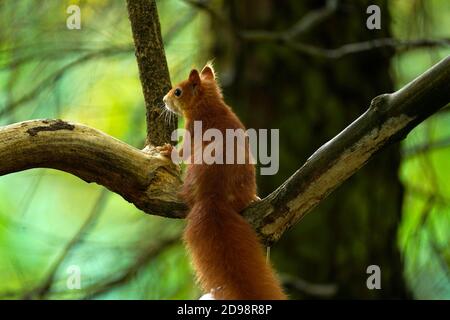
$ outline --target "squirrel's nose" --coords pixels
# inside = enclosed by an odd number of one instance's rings
[[[163,102],[166,103],[167,101],[167,93],[163,98]]]

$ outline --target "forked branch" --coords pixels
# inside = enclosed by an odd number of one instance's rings
[[[388,145],[402,139],[417,125],[450,102],[450,57],[448,57],[395,93],[381,95],[373,99],[368,110],[340,133],[316,151],[297,172],[266,198],[244,210],[243,214],[267,243],[277,241],[284,231],[297,222],[343,182],[369,161],[371,157]],[[181,219],[186,213],[186,207],[176,196],[182,182],[179,169],[151,148],[145,153],[97,130],[78,124],[69,123],[61,120],[32,120],[0,128],[0,175],[16,172],[32,168],[52,168],[71,173],[89,182],[95,182],[117,193],[146,213]]]

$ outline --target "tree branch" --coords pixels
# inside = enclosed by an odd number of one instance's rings
[[[258,232],[263,240],[269,244],[279,239],[283,232],[298,221],[336,188],[370,160],[372,156],[388,145],[404,138],[412,129],[429,116],[447,105],[450,100],[450,57],[448,57],[395,93],[381,95],[373,99],[368,110],[339,134],[316,151],[296,173],[266,198],[244,210],[243,214]],[[147,153],[134,148],[92,128],[59,120],[35,120],[15,124],[0,128],[0,175],[38,167],[54,168],[71,173],[89,182],[96,182],[119,194],[145,212],[157,215],[180,218],[186,215],[186,206],[176,197],[181,181],[178,168],[156,152],[153,148],[149,148]]]
[[[171,88],[169,73],[165,55],[163,42],[161,37],[160,26],[155,0],[127,0],[127,5],[133,36],[136,52],[135,52],[139,69],[141,83],[143,90],[146,108],[147,126],[147,138],[146,145],[152,144],[154,146],[162,145],[171,142],[170,135],[176,128],[177,121],[173,121],[171,125],[165,123],[163,118],[160,115],[162,111],[162,98]]]
[[[296,38],[310,31],[332,16],[337,11],[338,5],[338,0],[327,0],[324,6],[318,9],[310,11],[299,19],[296,23],[286,30],[278,32],[263,30],[245,30],[239,33],[239,36],[247,40],[251,40],[255,41],[259,40],[280,41],[295,41]]]
[[[416,126],[432,114],[447,105],[450,100],[450,58],[449,56],[401,89],[391,94],[383,94],[373,99],[368,110],[339,134],[320,148],[308,159],[304,165],[276,190],[261,202],[246,209],[244,215],[257,229],[263,238],[270,243],[279,239],[285,230],[297,222],[342,183],[368,162],[372,156],[388,145],[403,139]]]
[[[88,217],[81,226],[80,228],[67,243],[60,254],[51,266],[47,274],[41,282],[38,287],[34,288],[22,295],[22,299],[27,300],[36,297],[41,300],[51,291],[57,273],[67,258],[73,250],[82,239],[84,235],[92,229],[102,212],[105,205],[108,194],[105,188],[103,189],[95,203]]]
[[[450,147],[450,137],[446,137],[439,140],[434,141],[425,143],[424,144],[416,145],[406,149],[402,152],[403,157],[411,157],[419,155],[431,151],[438,150]]]
[[[180,235],[176,235],[168,238],[161,241],[157,245],[153,244],[147,247],[140,256],[137,257],[135,263],[131,264],[125,271],[117,276],[108,277],[108,279],[106,282],[95,284],[90,287],[86,288],[85,290],[89,299],[93,299],[106,292],[108,292],[113,289],[124,285],[138,273],[138,271],[147,265],[154,259],[160,255],[166,249],[180,242]]]
[[[201,0],[183,0],[193,6],[208,13],[212,19],[218,20],[224,28],[237,38],[249,42],[271,42],[282,45],[301,54],[307,55],[323,59],[335,60],[354,54],[384,48],[392,48],[398,51],[403,51],[413,49],[425,48],[446,47],[450,46],[450,38],[434,39],[421,39],[403,40],[391,38],[382,38],[359,42],[344,44],[336,48],[325,48],[296,40],[300,36],[308,32],[334,14],[338,8],[338,2],[334,0],[327,0],[325,6],[316,10],[310,12],[301,18],[291,27],[282,31],[258,30],[238,30],[218,12],[213,9],[208,2]]]
[[[441,47],[446,47],[450,46],[450,39],[424,39],[402,40],[390,38],[382,38],[365,41],[346,44],[336,48],[331,49],[323,48],[299,42],[293,42],[282,40],[282,43],[288,47],[300,53],[306,54],[320,58],[331,59],[339,59],[349,55],[383,48],[393,48],[399,52],[411,49]]]
[[[52,168],[71,173],[88,182],[95,182],[106,187],[134,204],[140,209],[148,213],[165,216],[178,217],[184,217],[185,206],[177,200],[177,191],[181,183],[178,168],[150,148],[147,153],[139,150],[99,131],[89,127],[60,120],[33,120],[10,125],[0,128],[0,175],[32,168]]]
[[[8,115],[19,107],[32,100],[36,98],[40,94],[47,88],[53,85],[66,73],[82,64],[92,61],[93,59],[100,58],[108,57],[129,52],[130,48],[128,47],[114,47],[88,53],[79,57],[78,58],[63,66],[45,78],[40,82],[32,89],[24,94],[19,98],[3,106],[0,110],[0,118]]]

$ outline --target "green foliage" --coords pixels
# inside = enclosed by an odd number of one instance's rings
[[[450,293],[450,227],[450,168],[449,164],[450,154],[450,113],[447,109],[435,115],[417,127],[403,143],[404,159],[400,173],[401,179],[405,186],[405,192],[402,224],[399,233],[399,245],[402,251],[405,264],[405,275],[413,293],[417,298],[432,299],[450,299]],[[450,24],[448,17],[450,10],[450,2],[434,0],[432,1],[395,1],[392,6],[393,24],[395,35],[400,38],[433,38],[449,36]],[[413,79],[432,65],[450,54],[449,48],[435,50],[419,50],[402,54],[394,58],[394,67],[398,88]]]
[[[22,298],[43,287],[44,281],[49,275],[54,275],[51,288],[33,298],[156,299],[185,299],[199,297],[187,255],[180,240],[184,222],[145,215],[117,195],[56,170],[38,169],[0,177],[0,298]],[[62,1],[0,0],[0,125],[37,118],[60,118],[89,125],[137,147],[141,147],[145,136],[145,110],[125,2],[116,0]],[[405,275],[415,296],[419,298],[450,298],[450,232],[450,165],[450,143],[441,143],[450,140],[450,114],[448,110],[433,117],[414,130],[403,144],[405,156],[400,174],[406,189],[404,200],[403,219],[398,239],[405,263]],[[211,37],[207,16],[181,0],[159,0],[157,3],[172,81],[177,82],[185,78],[191,67],[201,67],[209,57],[207,52]],[[446,0],[415,1],[397,0],[391,2],[391,14],[395,36],[402,39],[448,37],[450,2]],[[393,71],[398,88],[450,53],[449,48],[406,52],[395,56]],[[319,84],[312,75],[302,74],[317,105],[330,109],[322,114],[336,115],[334,101],[324,101],[325,97],[314,95]],[[67,5],[80,4],[82,16],[82,30],[66,29]],[[68,266],[80,266],[82,278],[82,290],[67,290]],[[302,119],[283,115],[282,125],[298,128],[299,135],[307,126],[298,126]],[[295,109],[296,96],[291,87],[286,87],[285,105]],[[305,159],[298,159],[286,152],[279,155],[287,163],[299,164]],[[418,148],[428,144],[441,146],[428,151],[410,155]],[[361,207],[361,198],[344,199],[356,207]],[[311,250],[311,246],[293,246],[291,250]],[[330,137],[340,129],[328,127]],[[327,121],[318,118],[318,113],[310,115],[311,119]],[[353,243],[363,253],[362,243]],[[322,254],[313,249],[308,255]]]
[[[41,286],[61,255],[66,256],[54,274],[54,281],[48,293],[38,298],[64,298],[137,299],[186,299],[198,295],[188,260],[180,238],[183,222],[145,215],[119,196],[109,192],[102,198],[103,187],[86,183],[70,175],[54,170],[39,169],[22,172],[2,177],[0,181],[0,297],[19,298]],[[125,1],[80,1],[82,30],[70,30],[66,28],[67,6],[75,1],[25,1],[1,1],[0,6],[0,110],[9,110],[0,117],[0,125],[36,118],[60,118],[89,125],[137,147],[142,147],[145,136],[145,111]],[[197,43],[199,30],[203,30],[204,17],[185,3],[175,0],[158,1],[158,6],[167,56],[173,81],[178,81],[185,77],[192,66],[201,66],[197,58],[203,47]],[[81,290],[68,290],[66,285],[68,266],[79,265],[82,277]],[[160,252],[137,268],[127,281],[111,284],[132,269],[148,251],[161,246]],[[68,249],[68,244],[91,214],[95,218],[84,231],[78,241]],[[173,244],[165,244],[165,239],[179,239]],[[110,290],[102,291],[102,285],[111,285]]]

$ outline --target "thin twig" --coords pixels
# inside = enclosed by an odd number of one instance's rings
[[[57,273],[61,266],[73,250],[87,233],[94,227],[96,222],[103,211],[107,200],[108,192],[106,189],[102,189],[99,196],[94,205],[88,217],[72,238],[66,245],[59,256],[50,268],[50,269],[45,278],[39,286],[28,292],[23,295],[24,299],[36,298],[43,299],[50,291]]]
[[[92,299],[115,288],[119,287],[128,283],[132,278],[136,276],[139,270],[144,267],[149,263],[155,258],[162,253],[169,247],[180,242],[180,235],[175,235],[175,236],[165,239],[159,243],[150,245],[147,249],[144,250],[140,256],[136,259],[135,263],[129,266],[122,274],[117,277],[113,278],[108,277],[108,280],[102,283],[98,283],[90,287],[85,290],[87,298]]]
[[[444,138],[439,140],[414,146],[409,148],[404,149],[402,152],[403,157],[407,157],[405,158],[416,156],[430,151],[434,151],[442,149],[449,148],[450,146],[450,137],[446,138]]]
[[[43,92],[46,88],[51,86],[57,81],[62,78],[62,76],[70,70],[82,64],[90,61],[93,59],[101,57],[106,57],[118,54],[129,53],[129,47],[117,48],[109,48],[84,55],[65,65],[51,74],[43,80],[30,91],[26,93],[21,97],[16,100],[4,105],[0,112],[0,118],[8,115],[15,110],[26,103],[34,99]]]
[[[403,40],[391,38],[383,38],[359,42],[345,44],[336,48],[325,48],[294,40],[297,37],[306,33],[324,21],[335,13],[338,6],[336,1],[327,1],[326,6],[320,9],[312,11],[303,17],[290,28],[286,30],[278,32],[266,30],[236,30],[234,26],[227,21],[224,17],[209,6],[207,1],[195,0],[183,0],[206,12],[210,15],[212,19],[216,19],[220,21],[222,26],[230,30],[235,37],[246,41],[255,42],[266,41],[285,46],[299,53],[319,58],[334,60],[338,59],[354,54],[385,48],[392,48],[400,52],[412,49],[440,47],[450,47],[450,39],[446,38],[440,39],[421,39]]]
[[[337,294],[338,288],[337,284],[321,284],[311,283],[301,278],[292,276],[293,275],[282,274],[280,277],[282,281],[284,286],[289,286],[293,287],[297,290],[302,292],[310,296],[325,298],[329,298]]]
[[[307,33],[320,24],[325,21],[335,13],[338,7],[338,0],[327,0],[325,6],[316,10],[311,11],[301,18],[291,27],[286,30],[278,32],[263,30],[245,30],[237,32],[241,38],[250,41],[272,41],[287,42],[294,41],[295,38]]]
[[[450,47],[450,39],[425,39],[403,40],[388,38],[382,38],[366,41],[346,44],[334,49],[327,49],[305,44],[298,42],[286,42],[285,45],[301,53],[303,53],[320,58],[333,59],[338,59],[353,54],[360,53],[383,48],[392,48],[399,52],[414,49],[438,47]]]

